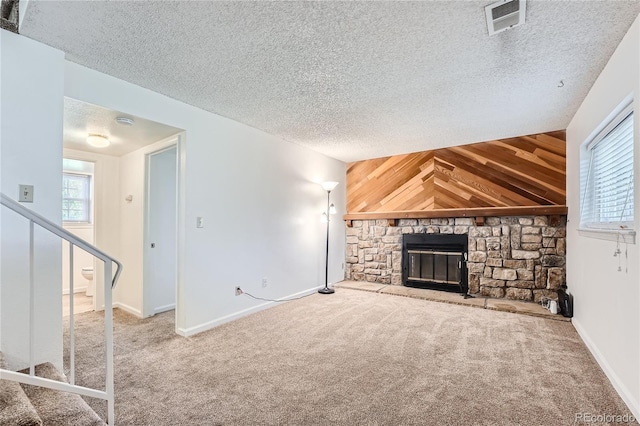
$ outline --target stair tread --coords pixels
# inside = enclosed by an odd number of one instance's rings
[[[28,396],[43,422],[43,426],[57,426],[61,425],[72,426],[102,426],[106,424],[79,395],[31,385],[22,384],[25,394]],[[44,363],[36,366],[35,371],[36,376],[63,382],[67,382],[66,377],[57,370],[53,364],[49,363]]]
[[[19,383],[7,380],[0,380],[0,425],[31,426],[40,426],[43,424],[36,410],[24,392]]]
[[[0,380],[0,425],[29,426],[42,426],[42,422],[36,410],[33,406],[18,382],[7,380]],[[8,367],[2,352],[0,352],[0,368],[7,369]]]

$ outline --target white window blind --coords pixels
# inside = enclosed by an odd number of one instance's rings
[[[581,191],[582,195],[581,212],[581,227],[590,228],[613,229],[626,229],[633,228],[634,212],[633,153],[634,149],[633,130],[633,112],[630,105],[621,112],[587,147],[586,155],[582,162],[581,173]]]
[[[63,173],[63,194],[62,217],[64,222],[91,222],[90,218],[91,196],[91,179],[90,175],[67,173]]]

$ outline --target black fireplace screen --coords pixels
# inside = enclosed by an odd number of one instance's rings
[[[431,288],[455,291],[466,293],[468,289],[466,267],[468,241],[466,235],[432,234],[408,234],[403,236],[403,283],[407,286]]]
[[[463,260],[463,253],[459,252],[446,252],[415,250],[408,250],[409,262],[409,268],[408,279],[426,282],[431,282],[443,284],[452,284],[459,285],[461,276],[460,271]]]

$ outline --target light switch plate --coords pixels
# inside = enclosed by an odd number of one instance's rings
[[[203,217],[197,217],[196,224],[197,228],[203,228],[204,226],[204,221]]]
[[[19,196],[18,201],[21,202],[28,203],[32,203],[33,201],[33,194],[34,186],[32,185],[24,185],[20,184],[19,187]]]

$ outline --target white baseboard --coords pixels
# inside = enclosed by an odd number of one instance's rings
[[[636,401],[631,393],[611,367],[606,359],[591,339],[586,331],[574,317],[572,320],[572,324],[587,347],[596,360],[603,371],[619,395],[628,407],[635,418],[640,420],[640,401]]]
[[[171,310],[175,309],[175,303],[167,305],[158,307],[154,309],[154,315],[157,314]]]
[[[187,328],[176,327],[177,334],[187,337],[206,331],[226,323],[274,306],[283,302],[265,302],[256,306],[231,314],[218,318],[196,326]],[[304,296],[316,292],[319,287],[315,287],[287,296],[279,298],[282,299],[286,299]]]
[[[86,292],[87,288],[86,286],[84,287],[75,287],[74,285],[74,294],[77,293]],[[70,293],[69,289],[63,289],[63,295],[67,295]]]
[[[112,304],[114,308],[118,308],[123,310],[139,318],[143,318],[142,312],[130,306],[120,302],[116,302]]]

